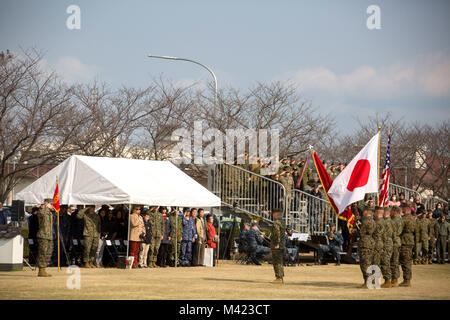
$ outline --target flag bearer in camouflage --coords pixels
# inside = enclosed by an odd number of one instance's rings
[[[181,244],[182,235],[183,231],[182,218],[179,214],[179,210],[172,210],[170,215],[170,219],[172,224],[175,229],[174,235],[171,240],[172,242],[171,250],[169,256],[169,261],[170,259],[169,265],[171,266],[175,266],[175,262],[179,265],[179,262],[175,261],[175,256],[176,256],[179,261],[180,256]],[[177,254],[175,255],[175,251],[176,250],[177,250]]]
[[[393,207],[391,210],[391,216],[393,243],[392,254],[390,263],[391,273],[391,287],[398,287],[398,278],[400,277],[399,260],[401,241],[400,235],[402,234],[403,228],[403,221],[400,215],[400,207]]]
[[[390,208],[385,206],[384,211],[384,219],[385,223],[383,240],[384,244],[382,256],[381,261],[381,269],[384,280],[384,284],[380,286],[383,288],[391,288],[391,277],[392,279],[390,263],[392,257],[393,247],[393,225],[390,216]]]
[[[402,233],[400,236],[401,240],[400,255],[400,262],[403,273],[403,277],[404,281],[399,286],[411,287],[412,269],[413,250],[414,244],[414,233],[416,226],[414,219],[411,214],[412,203],[408,201],[401,204],[403,215],[402,219],[403,223],[403,228]]]
[[[422,208],[418,208],[418,218],[416,222],[415,241],[416,239],[415,255],[416,259],[413,264],[427,264],[428,262],[427,256],[428,248],[428,219],[425,218],[425,214]]]
[[[39,211],[37,215],[38,216],[39,228],[37,234],[37,239],[39,247],[38,250],[37,264],[39,269],[38,277],[50,277],[51,275],[46,272],[47,264],[51,256],[52,252],[52,240],[53,242],[52,231],[53,218],[52,211],[52,199],[45,199],[43,204],[40,207]]]
[[[148,266],[151,268],[157,268],[156,262],[159,249],[164,233],[164,224],[163,215],[157,210],[157,206],[153,206],[150,210],[150,218],[149,220],[151,225],[152,231],[152,238],[149,250],[148,257]]]
[[[439,229],[438,222],[437,220],[433,218],[433,214],[432,210],[428,210],[428,222],[429,220],[428,227],[428,237],[429,241],[428,248],[428,255],[427,253],[428,259],[428,264],[432,264],[433,262],[433,254],[436,246],[436,242],[438,235]]]
[[[384,211],[383,207],[375,206],[375,213],[374,218],[376,225],[375,229],[372,236],[374,240],[373,257],[373,262],[372,260],[373,265],[378,265],[381,269],[381,261],[383,252],[384,242],[385,224],[385,220],[383,219]]]
[[[283,282],[284,275],[283,264],[283,257],[285,250],[285,227],[283,222],[281,218],[281,210],[277,209],[273,209],[273,221],[274,221],[271,234],[271,242],[272,258],[272,262],[275,274],[276,279],[271,283],[282,284]]]
[[[95,268],[94,262],[100,236],[101,232],[101,227],[100,216],[95,213],[95,205],[90,205],[83,209],[78,212],[76,218],[84,220],[84,228],[83,232],[84,242],[84,256],[83,254],[84,266],[87,268]]]
[[[376,224],[372,217],[372,211],[370,207],[366,207],[363,212],[362,224],[360,228],[360,240],[358,246],[359,252],[360,266],[363,276],[364,282],[362,286],[364,288],[368,288],[366,282],[369,275],[367,272],[367,268],[372,264],[373,254],[374,240],[372,236],[376,226]]]

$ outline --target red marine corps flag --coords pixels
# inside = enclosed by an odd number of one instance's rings
[[[53,199],[53,203],[52,208],[56,211],[57,215],[57,239],[58,243],[57,250],[57,255],[58,271],[60,271],[60,234],[59,217],[60,205],[59,186],[57,179],[56,181],[56,185],[54,194]]]
[[[57,180],[56,182],[56,186],[53,198],[53,207],[56,212],[59,213],[60,209],[60,204],[59,189],[59,185]]]
[[[345,168],[336,178],[333,182],[328,192],[328,194],[334,201],[339,212],[343,212],[346,208],[350,204],[358,201],[364,199],[365,194],[370,193],[378,193],[378,169],[379,147],[379,141],[380,133],[377,133]]]
[[[327,195],[329,201],[335,212],[338,216],[338,218],[342,220],[347,221],[347,226],[351,235],[351,233],[354,223],[354,216],[350,208],[346,208],[343,212],[339,212],[339,211],[334,202],[332,198],[328,197],[328,191],[333,183],[332,179],[324,167],[322,162],[314,150],[312,152],[313,156],[313,160],[320,179],[322,185]]]

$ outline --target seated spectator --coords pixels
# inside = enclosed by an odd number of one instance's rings
[[[286,250],[288,257],[288,261],[286,261],[286,265],[295,265],[298,253],[298,247],[294,240],[290,240],[289,237],[291,237],[293,232],[293,231],[292,227],[288,226],[286,229],[285,244]]]
[[[247,235],[247,241],[248,245],[247,246],[251,261],[256,265],[262,265],[259,261],[261,259],[265,256],[270,253],[270,248],[263,246],[262,245],[264,241],[263,234],[260,233],[258,223],[252,223],[252,226]]]
[[[138,255],[140,247],[140,243],[145,236],[145,225],[142,217],[140,214],[141,207],[136,205],[132,206],[132,212],[130,216],[130,225],[129,248],[129,254],[134,257],[134,259],[132,267],[135,268],[138,266]]]
[[[337,260],[336,265],[337,266],[341,265],[340,264],[340,255],[339,253],[341,249],[340,248],[343,243],[343,239],[342,235],[338,232],[336,230],[336,226],[334,223],[330,223],[330,227],[331,229],[325,233],[326,238],[327,237],[329,244],[327,245],[320,245],[318,252],[319,258],[319,263],[321,264],[325,264],[324,259],[324,254],[328,252],[331,252],[336,259]]]
[[[248,246],[247,236],[249,232],[250,228],[250,224],[248,223],[244,223],[244,227],[242,231],[240,232],[238,248],[238,251],[241,252],[247,253],[248,251]]]
[[[145,231],[145,235],[142,239],[142,241],[140,245],[139,259],[138,266],[140,268],[148,268],[147,261],[148,257],[148,253],[151,241],[152,241],[152,232],[151,225],[149,220],[150,218],[150,214],[148,210],[146,210],[143,214],[143,219]]]

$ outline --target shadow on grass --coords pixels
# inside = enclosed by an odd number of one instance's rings
[[[358,285],[353,282],[336,282],[326,281],[328,282],[314,281],[292,282],[285,278],[284,286],[309,286],[327,288],[356,288]],[[248,279],[234,279],[212,278],[203,278],[203,280],[210,281],[219,281],[232,282],[255,283],[259,283],[270,284],[270,281],[246,280]]]
[[[357,284],[353,282],[345,282],[319,281],[311,281],[295,282],[291,282],[287,281],[286,283],[285,281],[285,285],[308,286],[318,287],[325,288],[357,288]]]
[[[214,278],[203,278],[203,280],[212,281],[219,281],[236,282],[253,283],[267,283],[269,282],[261,281],[250,280],[242,279],[232,279]]]
[[[38,271],[37,271],[33,274],[15,273],[4,274],[0,274],[0,279],[4,277],[28,278],[37,278],[37,275]]]

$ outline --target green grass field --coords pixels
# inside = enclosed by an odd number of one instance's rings
[[[0,299],[206,299],[248,299],[252,300],[265,299],[450,299],[450,265],[423,265],[413,266],[412,288],[398,288],[371,290],[358,288],[362,282],[359,265],[342,265],[338,268],[333,264],[322,266],[285,267],[285,285],[276,285],[269,283],[274,278],[272,265],[266,263],[261,266],[239,265],[231,261],[223,261],[216,268],[198,267],[193,268],[137,269],[130,270],[118,269],[81,269],[81,289],[67,289],[66,283],[70,275],[65,268],[58,272],[56,268],[48,268],[51,278],[37,278],[37,272],[27,268],[22,271],[8,272],[0,272]]]

